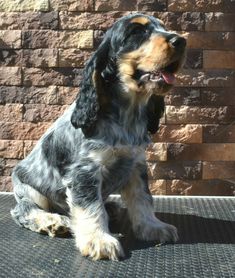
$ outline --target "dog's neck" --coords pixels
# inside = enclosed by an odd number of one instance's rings
[[[106,94],[106,102],[100,104],[102,105],[99,113],[98,120],[95,126],[94,132],[94,136],[96,137],[102,138],[106,144],[113,145],[146,145],[149,141],[149,137],[147,127],[146,102],[142,101],[138,101],[138,99],[133,100],[133,98],[125,91],[120,83],[110,83],[105,85],[104,94]]]

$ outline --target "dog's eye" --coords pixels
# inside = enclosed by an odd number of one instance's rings
[[[141,35],[146,34],[148,33],[148,29],[144,26],[139,24],[135,26],[131,31],[130,35]]]
[[[142,34],[140,33],[144,34],[142,33],[147,33],[148,31],[146,28],[141,26],[140,28],[139,26],[135,28],[134,29],[132,32],[132,34]]]
[[[140,24],[132,24],[132,26],[131,26],[126,34],[125,38],[125,42],[130,39],[132,38],[141,37],[139,38],[144,38],[149,32],[149,30],[144,26]]]

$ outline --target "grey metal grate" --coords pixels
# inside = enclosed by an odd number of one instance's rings
[[[137,277],[154,277],[158,278],[171,277],[216,277],[221,278],[235,277],[235,199],[229,198],[204,199],[200,198],[178,198],[160,197],[154,199],[156,214],[160,219],[175,225],[179,229],[180,241],[176,244],[157,246],[152,242],[147,243],[135,240],[131,231],[125,208],[121,210],[121,222],[111,223],[111,230],[115,233],[123,233],[122,244],[126,253],[126,258],[120,262],[102,261],[94,262],[89,259],[81,257],[75,247],[73,238],[53,238],[35,233],[19,227],[12,220],[9,213],[15,202],[12,195],[0,195],[0,278],[47,277],[56,278],[93,277]]]

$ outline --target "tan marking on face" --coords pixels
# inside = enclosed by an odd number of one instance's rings
[[[129,22],[134,23],[138,23],[144,25],[151,23],[150,22],[150,20],[148,18],[144,17],[136,17],[134,18]]]
[[[145,101],[149,97],[149,93],[152,89],[153,84],[147,84],[145,88],[139,87],[137,81],[133,79],[133,75],[137,69],[150,72],[163,67],[168,64],[171,58],[174,53],[174,51],[169,45],[166,40],[163,36],[156,35],[152,35],[148,41],[143,44],[140,48],[129,53],[123,55],[119,62],[119,70],[122,82],[129,92],[132,92],[133,104],[134,104],[136,100],[139,102],[141,97],[141,101]]]
[[[141,69],[145,71],[152,71],[156,69],[156,68],[160,68],[167,64],[171,58],[174,52],[174,51],[169,45],[164,37],[156,35],[152,35],[148,41],[143,44],[140,48],[134,51],[124,55],[123,59],[128,62],[129,65],[135,65],[136,68],[133,69],[134,72],[137,69]]]
[[[121,74],[121,78],[123,82],[128,88],[131,92],[138,92],[139,88],[137,83],[132,77],[135,71],[135,67],[136,68],[134,59],[126,59],[121,61],[120,60],[119,66],[119,70]]]

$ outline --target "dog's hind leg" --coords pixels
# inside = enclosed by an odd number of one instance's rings
[[[55,213],[49,212],[49,203],[48,199],[36,190],[28,185],[21,182],[15,173],[13,173],[14,192],[17,202],[15,208],[11,210],[11,214],[13,218],[17,224],[33,231],[41,233],[45,233],[52,237],[56,236],[60,236],[68,233],[70,229],[70,222],[68,217]]]
[[[30,199],[23,198],[16,206],[15,208],[11,210],[11,214],[16,223],[24,227],[36,232],[43,233],[47,234],[52,237],[56,236],[60,236],[68,233],[70,229],[69,218],[65,216],[54,213],[47,212],[41,209],[34,203]]]

